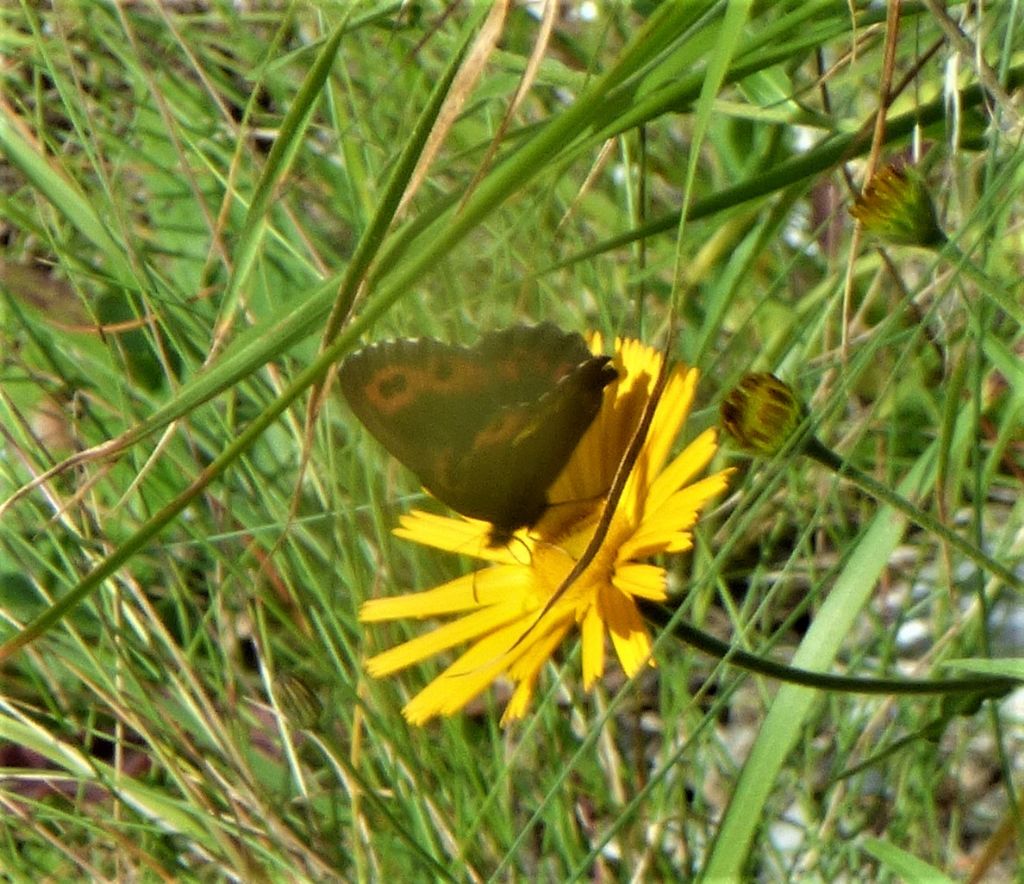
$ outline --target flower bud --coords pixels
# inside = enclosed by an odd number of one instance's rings
[[[769,457],[781,450],[791,435],[797,430],[807,411],[789,386],[770,373],[752,373],[744,376],[738,385],[724,399],[720,408],[720,422],[723,428],[741,448],[755,455]]]
[[[867,231],[892,244],[936,248],[946,243],[946,236],[939,226],[932,200],[921,177],[912,169],[891,165],[877,172],[850,209],[851,215],[862,223]]]

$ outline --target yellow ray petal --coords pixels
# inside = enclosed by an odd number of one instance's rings
[[[404,716],[411,724],[420,725],[438,715],[452,715],[461,710],[471,700],[491,684],[499,675],[502,667],[500,661],[486,667],[469,668],[460,657],[445,673],[433,680],[409,701],[402,711]]]
[[[686,447],[657,477],[650,487],[648,497],[648,508],[657,508],[666,497],[688,484],[696,475],[705,469],[717,450],[717,431],[713,428],[701,434]]]
[[[648,511],[641,526],[634,532],[633,536],[623,543],[619,551],[620,560],[639,559],[661,552],[676,551],[689,548],[685,543],[687,533],[696,521],[700,512],[709,500],[721,493],[727,487],[728,471],[723,471],[682,489],[670,496],[654,511]]]
[[[392,531],[396,536],[427,546],[501,564],[516,564],[519,560],[512,548],[512,544],[521,541],[529,548],[529,542],[524,532],[517,532],[515,540],[495,548],[488,547],[491,525],[486,522],[459,517],[455,518],[418,510],[414,510],[400,517],[400,525]]]
[[[589,690],[596,680],[602,676],[605,666],[604,650],[605,646],[605,628],[603,620],[596,605],[591,605],[586,614],[581,624],[582,656],[582,676],[584,689]]]
[[[626,595],[660,601],[667,599],[667,581],[664,569],[653,565],[641,563],[625,563],[617,566],[613,578],[613,585],[619,590]]]
[[[465,575],[427,591],[368,600],[360,607],[359,619],[363,622],[380,622],[408,618],[425,619],[517,600],[523,603],[533,589],[533,579],[530,570],[521,566],[498,566]]]
[[[492,633],[499,628],[522,618],[522,613],[518,605],[514,603],[509,605],[496,605],[461,618],[371,657],[366,662],[367,671],[374,677],[385,676],[478,637]]]
[[[525,686],[532,691],[532,686],[536,681],[541,669],[547,663],[558,646],[562,643],[569,628],[569,623],[564,623],[560,628],[545,635],[532,643],[533,645],[509,670],[510,677],[520,686]]]
[[[664,465],[681,427],[688,415],[692,405],[699,373],[694,369],[686,369],[681,367],[675,369],[664,390],[649,431],[648,437],[645,447],[645,455],[650,465],[651,476],[656,475]]]
[[[633,676],[643,665],[654,665],[650,655],[651,649],[650,638],[634,603],[630,599],[610,588],[602,594],[602,602],[614,649],[622,667],[627,676]]]

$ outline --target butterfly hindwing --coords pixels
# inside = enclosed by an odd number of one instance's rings
[[[438,453],[460,445],[460,441],[479,430],[486,418],[480,412],[452,404],[479,399],[479,360],[468,350],[428,339],[405,339],[374,344],[355,353],[343,362],[339,377],[342,391],[356,415],[389,452],[423,479],[431,473]]]

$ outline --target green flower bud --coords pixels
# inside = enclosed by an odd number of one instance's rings
[[[946,243],[946,236],[939,226],[933,203],[922,178],[913,170],[897,166],[888,166],[875,174],[850,210],[851,215],[862,223],[867,231],[892,244],[917,246],[925,248],[936,248]]]
[[[796,431],[806,414],[805,406],[798,400],[790,387],[770,373],[753,373],[745,375],[738,385],[724,399],[720,408],[720,422],[723,429],[743,449],[758,456],[769,457],[781,450],[791,435]]]

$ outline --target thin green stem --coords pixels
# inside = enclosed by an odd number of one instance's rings
[[[920,695],[981,694],[987,696],[1001,696],[1021,684],[1018,680],[1002,676],[953,679],[861,678],[814,672],[790,666],[746,652],[710,635],[682,620],[672,623],[673,612],[661,605],[650,602],[640,602],[644,615],[649,622],[661,628],[671,628],[673,635],[685,644],[734,666],[782,681],[817,689],[849,693],[891,695]]]
[[[948,243],[943,247],[943,254],[961,271],[981,287],[984,291],[1006,314],[1010,316],[1024,328],[1024,309],[1019,302],[1020,295],[1012,292],[1005,283],[993,278],[983,270],[965,253],[954,244]]]
[[[917,507],[896,492],[844,461],[816,438],[812,436],[804,445],[802,452],[816,461],[846,478],[866,493],[898,510],[920,527],[937,535],[981,567],[991,572],[1018,591],[1024,591],[1024,581],[1004,565],[989,556],[972,543],[957,534],[926,512]]]

